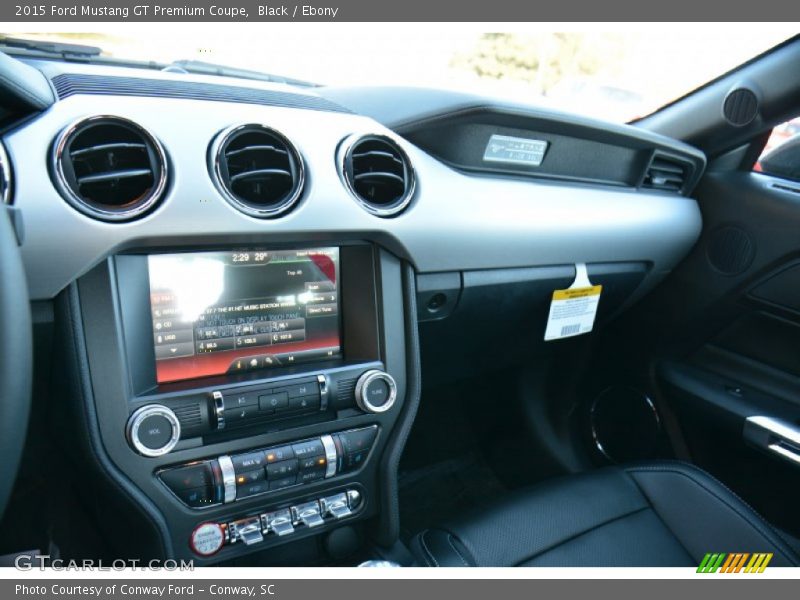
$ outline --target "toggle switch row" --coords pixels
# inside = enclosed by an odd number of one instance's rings
[[[241,543],[247,546],[259,544],[270,537],[280,537],[289,536],[302,529],[310,529],[351,516],[363,505],[363,498],[360,492],[354,489],[326,496],[286,508],[267,512],[231,521],[223,524],[211,522],[202,523],[193,531],[190,541],[190,548],[199,556],[210,556],[216,553],[225,545]]]

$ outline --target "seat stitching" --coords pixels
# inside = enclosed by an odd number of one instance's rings
[[[440,567],[440,566],[435,557],[428,547],[425,541],[425,537],[430,530],[425,530],[420,536],[420,540],[423,550],[435,567]]]
[[[625,470],[629,472],[646,472],[650,471],[655,472],[668,472],[677,474],[685,477],[713,496],[736,513],[758,533],[768,541],[772,541],[769,534],[772,530],[771,526],[747,503],[721,482],[707,474],[703,473],[746,507],[752,514],[744,514],[733,505],[717,494],[700,480],[694,477],[690,474],[679,469],[667,466],[653,466],[649,467],[633,467]],[[785,549],[781,549],[781,552],[787,559],[794,560],[790,555],[786,553]],[[690,469],[696,469],[691,465],[680,465]],[[764,526],[765,530],[759,529],[758,525]],[[753,521],[752,516],[757,517],[758,521]],[[778,546],[782,541],[778,537]]]
[[[694,483],[721,502],[739,516],[749,525],[762,537],[767,541],[775,545],[777,550],[790,562],[797,563],[797,559],[793,557],[791,553],[787,553],[785,548],[782,548],[782,541],[778,538],[774,540],[769,535],[771,528],[761,516],[756,512],[743,500],[723,484],[715,479],[711,479],[719,485],[752,512],[752,515],[745,514],[732,504],[711,489],[700,480],[690,474],[673,467],[661,466],[653,466],[651,467],[636,467],[624,469],[629,473],[640,472],[668,472],[677,474],[685,477]],[[754,514],[762,523],[755,522],[752,518]],[[766,525],[767,529],[763,530],[759,525]],[[639,488],[639,483],[634,481]]]
[[[649,505],[615,517],[603,522],[594,525],[582,531],[563,539],[552,545],[537,551],[516,562],[513,566],[518,566],[532,559],[551,551],[556,548],[576,539],[591,532],[599,529],[616,521],[618,521],[647,510],[652,510],[650,506]]]
[[[453,550],[458,556],[461,560],[464,565],[465,566],[469,567],[470,565],[461,553],[453,543],[454,536],[448,532],[447,537],[448,543]]]
[[[769,524],[747,501],[742,498],[721,481],[713,476],[709,473],[690,463],[675,460],[677,461],[664,461],[668,464],[631,466],[625,469],[627,472],[634,471],[662,471],[677,472],[690,477],[688,473],[683,473],[679,467],[682,467],[687,470],[691,470],[706,477],[722,488],[751,511],[766,525],[771,528]]]

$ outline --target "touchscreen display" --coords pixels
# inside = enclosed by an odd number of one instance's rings
[[[330,247],[299,250],[255,250],[152,255],[148,257],[151,308],[157,379],[158,383],[231,373],[238,373],[338,357],[342,354],[339,327],[339,248]]]

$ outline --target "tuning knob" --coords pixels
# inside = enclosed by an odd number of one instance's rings
[[[389,410],[395,402],[397,397],[397,387],[394,379],[388,373],[378,370],[370,370],[361,375],[356,384],[355,395],[356,401],[359,407],[366,412],[373,413],[381,413]]]
[[[181,432],[180,422],[172,410],[162,405],[152,404],[141,407],[130,416],[127,426],[127,435],[129,443],[139,453],[148,457],[157,457],[166,454],[172,450],[179,440]]]

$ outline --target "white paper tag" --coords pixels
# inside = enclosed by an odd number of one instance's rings
[[[576,277],[570,288],[563,290],[555,290],[553,294],[544,339],[547,341],[565,338],[588,333],[592,330],[602,290],[602,285],[592,285],[589,280],[585,263],[578,263],[576,267]]]

